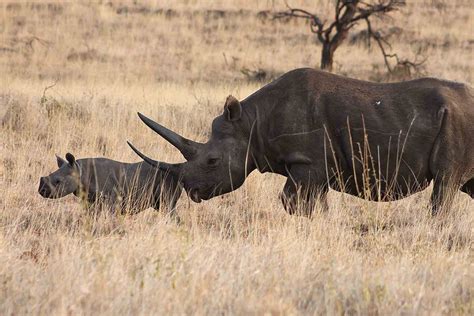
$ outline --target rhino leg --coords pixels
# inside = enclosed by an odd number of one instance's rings
[[[472,192],[474,172],[474,160],[472,156],[472,151],[467,150],[467,146],[464,142],[469,142],[472,135],[472,129],[469,128],[471,123],[467,123],[469,119],[461,117],[447,111],[446,107],[442,107],[438,113],[441,123],[439,134],[433,146],[429,162],[431,174],[433,175],[434,181],[433,192],[431,198],[431,211],[432,215],[448,211],[453,201],[454,194],[460,189],[467,193]],[[463,126],[464,122],[467,125]]]
[[[440,177],[434,179],[433,191],[431,197],[431,215],[434,216],[449,210],[454,200],[454,196],[457,191],[461,186],[458,181],[449,180],[449,177],[444,178]]]
[[[453,170],[447,169],[451,172],[439,172],[437,177],[434,178],[433,183],[433,189],[431,197],[431,215],[434,216],[441,213],[446,213],[451,208],[456,193],[460,190],[468,194],[474,199],[474,178],[469,179],[466,183],[465,178]],[[446,174],[443,176],[439,174]]]
[[[327,211],[327,201],[326,197],[328,190],[328,186],[324,184],[325,182],[324,178],[319,175],[306,165],[291,166],[289,170],[289,175],[285,184],[281,197],[282,203],[286,211],[291,215],[296,214],[311,217],[316,203],[315,202],[319,200],[321,204],[323,211]]]
[[[430,201],[431,203],[431,214],[432,216],[436,216],[440,211],[442,206],[443,206],[447,189],[447,185],[443,184],[442,181],[436,181],[435,179],[434,183],[433,190]]]

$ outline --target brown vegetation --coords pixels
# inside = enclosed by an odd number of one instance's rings
[[[138,121],[137,110],[197,141],[206,139],[212,118],[219,114],[228,93],[243,98],[263,84],[248,80],[241,70],[251,75],[263,69],[269,78],[293,68],[313,65],[315,54],[312,34],[302,34],[303,21],[273,21],[271,11],[286,9],[283,2],[238,0],[231,2],[164,1],[135,4],[130,1],[102,3],[24,2],[1,2],[0,41],[0,314],[68,314],[183,313],[388,314],[474,314],[473,236],[474,208],[472,200],[460,192],[448,216],[432,219],[428,215],[429,190],[395,203],[371,203],[331,191],[329,214],[317,214],[313,220],[285,214],[277,196],[284,183],[279,176],[252,174],[240,190],[201,204],[193,204],[183,194],[177,210],[184,223],[177,225],[165,215],[149,210],[134,216],[116,216],[105,213],[90,215],[72,196],[61,200],[44,200],[36,193],[39,177],[55,169],[55,153],[73,152],[77,157],[104,156],[123,161],[139,161],[124,141],[128,139],[153,157],[172,162],[181,160],[179,153]],[[393,49],[411,55],[422,46],[429,58],[425,65],[429,75],[472,83],[474,68],[472,26],[474,7],[470,0],[409,1],[403,14],[397,12],[393,19],[404,30],[391,36]],[[341,59],[336,56],[334,72],[363,79],[390,80],[385,74],[383,57],[356,41],[340,47]],[[300,1],[289,3],[309,10],[314,1]],[[320,11],[331,10],[332,2],[320,1]]]

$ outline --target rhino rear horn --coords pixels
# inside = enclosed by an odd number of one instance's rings
[[[164,138],[180,151],[186,160],[190,160],[196,154],[198,149],[201,144],[185,138],[174,132],[159,124],[140,113],[138,115],[143,122],[154,131]]]
[[[173,176],[178,176],[180,175],[181,167],[182,164],[170,164],[165,162],[161,162],[148,157],[140,151],[133,145],[128,141],[127,142],[127,143],[132,150],[147,163],[152,166],[162,171],[170,174]]]

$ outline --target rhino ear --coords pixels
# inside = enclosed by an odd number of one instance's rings
[[[75,157],[70,153],[67,153],[66,155],[66,159],[68,163],[72,166],[74,166],[74,165],[76,161]]]
[[[226,100],[225,106],[224,109],[224,114],[227,120],[232,121],[240,120],[242,112],[242,107],[240,103],[236,98],[231,95],[229,95]]]
[[[67,161],[63,159],[56,154],[56,158],[58,167],[60,168],[65,164],[67,164]]]

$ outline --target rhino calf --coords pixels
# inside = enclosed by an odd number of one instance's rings
[[[89,158],[76,160],[72,154],[66,153],[66,160],[56,156],[59,169],[45,177],[41,177],[38,191],[40,195],[46,198],[60,198],[72,193],[90,203],[99,203],[110,207],[122,213],[127,212],[136,213],[150,207],[158,210],[162,201],[167,205],[173,216],[176,203],[182,192],[182,187],[178,180],[151,166],[144,162],[134,163],[124,163],[104,158]]]

